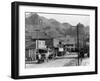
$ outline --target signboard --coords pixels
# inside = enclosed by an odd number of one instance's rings
[[[40,49],[38,48],[42,49],[40,48],[46,48],[45,41],[41,40],[37,40],[36,43],[36,48]]]
[[[62,52],[65,50],[63,48],[59,48],[59,51]]]

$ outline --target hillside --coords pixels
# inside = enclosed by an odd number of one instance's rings
[[[48,19],[42,16],[39,16],[39,15],[35,13],[36,14],[31,14],[31,15],[25,18],[25,31],[29,33],[31,33],[37,30],[44,32],[45,34],[53,38],[64,37],[68,36],[76,38],[77,34],[77,27],[73,27],[70,23],[64,22],[62,23],[58,21],[57,20],[52,18],[50,19]],[[85,27],[83,24],[79,23],[78,26],[78,27],[80,38],[80,40],[83,35],[84,37],[86,33],[87,34],[89,35],[89,26]],[[27,36],[26,38],[28,38]]]

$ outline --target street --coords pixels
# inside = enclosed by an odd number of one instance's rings
[[[70,53],[72,54],[67,54],[61,57],[56,57],[56,59],[49,60],[48,62],[46,61],[42,63],[38,64],[34,63],[26,64],[26,68],[38,68],[42,67],[40,68],[47,67],[56,67],[69,66],[77,66],[78,65],[77,62],[78,64],[77,53]],[[85,58],[87,59],[82,59],[82,63],[80,60],[80,64],[81,66],[85,66],[89,65],[89,58]]]

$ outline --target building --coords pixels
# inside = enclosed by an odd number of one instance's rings
[[[77,42],[74,37],[67,36],[65,41],[62,43],[64,44],[66,49],[68,50],[66,51],[72,52],[70,51],[75,51]]]
[[[46,47],[52,48],[53,47],[53,39],[43,32],[39,30],[38,30],[31,32],[31,36],[30,36],[30,39],[31,41],[29,41],[26,39],[26,41],[25,44],[26,46],[25,46],[25,56],[26,56],[26,59],[28,62],[29,60],[33,60],[33,61],[36,60],[36,49],[45,49]],[[30,35],[30,34],[29,34]],[[26,35],[27,36],[27,35]],[[28,38],[28,37],[27,38]]]
[[[67,36],[65,37],[61,37],[53,39],[54,43],[54,47],[58,47],[59,43],[59,42],[63,42],[62,43],[64,46],[66,50],[66,51],[70,51],[75,50],[77,41],[76,42],[74,37]]]

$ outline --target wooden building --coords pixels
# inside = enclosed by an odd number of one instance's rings
[[[25,52],[26,60],[28,61],[32,61],[36,60],[36,49],[45,49],[47,47],[52,48],[53,46],[53,39],[47,35],[45,33],[38,30],[31,32],[31,41],[26,41],[25,46],[26,44]]]

